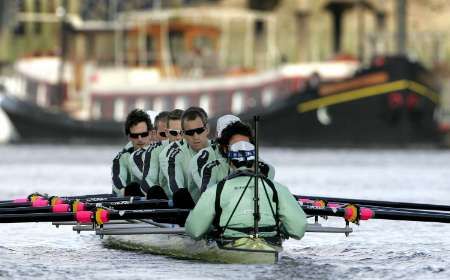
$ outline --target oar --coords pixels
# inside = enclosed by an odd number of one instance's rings
[[[317,207],[313,206],[303,205],[302,208],[306,214],[317,216],[333,216],[342,217],[351,222],[357,222],[361,220],[377,219],[394,220],[412,221],[429,222],[450,223],[450,214],[446,213],[424,213],[419,211],[415,212],[408,211],[394,210],[395,211],[373,209],[362,207],[359,208],[353,205],[343,208]]]
[[[70,196],[58,196],[61,198],[65,200],[70,200],[79,199],[81,200],[93,198],[107,198],[116,197],[116,195],[109,193],[105,193],[107,194],[90,194],[86,195]]]
[[[423,210],[419,209],[401,208],[388,207],[376,206],[370,206],[370,209],[375,210],[397,211],[405,212],[418,213],[439,214],[439,213],[444,214],[450,214],[450,213],[443,211]],[[321,200],[316,200],[302,199],[302,200],[298,202],[302,205],[304,205],[318,207],[340,208],[344,208],[350,204],[348,203],[339,203],[331,202],[327,204],[326,204]],[[361,206],[368,206],[366,205],[358,205]]]
[[[40,197],[31,202],[32,201],[23,202],[25,201],[17,200],[16,202],[8,203],[0,203],[0,208],[24,207],[39,207],[51,205],[64,204],[71,204],[76,201],[80,201],[90,203],[110,202],[125,201],[133,201],[142,200],[146,198],[140,197],[120,197],[108,196],[106,197],[89,197],[82,199],[65,199],[58,197],[54,197],[46,198]]]
[[[189,209],[160,209],[138,210],[108,210],[100,208],[95,211],[81,211],[74,213],[39,213],[17,214],[4,214],[0,215],[0,223],[15,223],[38,222],[51,222],[72,221],[76,221],[80,223],[90,223],[94,222],[98,224],[108,223],[111,220],[138,219],[151,219],[156,222],[169,223],[176,223],[183,224],[189,213]]]
[[[19,207],[7,208],[0,208],[0,214],[14,214],[37,213],[47,213],[51,212],[55,213],[68,212],[74,212],[90,210],[100,207],[110,208],[118,210],[137,209],[164,209],[173,208],[173,204],[172,200],[154,199],[148,200],[129,200],[111,201],[91,203],[92,202],[82,202],[78,200],[73,201],[71,204],[59,204],[47,206],[49,202],[45,201],[44,206]]]
[[[100,198],[115,197],[115,195],[110,193],[104,194],[91,194],[87,195],[69,196],[49,196],[45,194],[35,193],[28,195],[27,198],[19,198],[10,200],[6,200],[0,201],[0,205],[7,203],[17,203],[32,202],[34,197],[35,198],[41,198],[50,200],[53,198],[59,198],[63,200],[73,200],[78,199],[82,200],[92,198]]]
[[[190,211],[189,209],[176,209],[158,209],[136,210],[123,210],[119,211],[115,210],[107,210],[101,209],[97,210],[96,215],[96,222],[100,224],[102,223],[106,223],[111,220],[136,219],[151,219],[156,222],[165,223],[171,223],[184,224],[185,221]],[[101,216],[101,219],[97,218]]]
[[[128,200],[120,201],[109,201],[97,203],[81,203],[84,210],[91,210],[100,207],[112,208],[118,210],[141,209],[165,209],[174,207],[172,200],[158,199],[151,199],[147,200],[140,200],[132,201]]]
[[[33,207],[22,207],[4,208],[0,208],[0,216],[4,214],[16,214],[37,213],[58,213],[71,212],[72,210],[69,204],[60,204],[51,206]]]
[[[4,208],[21,207],[40,207],[47,206],[49,205],[49,201],[47,199],[40,197],[36,197],[38,198],[31,200],[33,201],[27,201],[20,199],[15,200],[12,202],[8,202],[2,203],[0,204],[0,208]]]
[[[71,213],[73,212],[65,213],[40,213],[18,214],[6,214],[0,215],[0,223],[15,223],[38,222],[50,222],[71,221],[77,221],[81,223],[88,223],[92,221],[85,217],[93,214],[89,211],[80,211],[82,212]],[[85,213],[90,212],[90,214]]]
[[[342,198],[330,197],[314,196],[296,195],[293,196],[298,200],[304,199],[315,200],[323,200],[329,202],[348,203],[361,205],[368,206],[376,206],[397,208],[408,209],[420,209],[427,210],[446,211],[450,211],[450,205],[444,205],[428,204],[416,203],[400,202],[388,201],[366,200],[360,199]]]

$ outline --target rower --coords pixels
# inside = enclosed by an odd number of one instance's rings
[[[239,118],[231,115],[226,115],[218,119],[217,128],[217,135],[216,144],[218,147],[217,151],[219,155],[217,155],[206,163],[201,169],[200,174],[196,176],[198,173],[193,170],[192,169],[194,181],[202,194],[207,188],[216,184],[229,175],[232,170],[229,160],[226,155],[228,147],[229,139],[236,133],[247,136],[250,140],[253,138],[251,130],[249,126],[242,123]],[[265,162],[260,160],[258,165],[260,172],[271,180],[273,180],[275,175],[275,170],[273,166]]]
[[[136,178],[131,171],[129,158],[134,151],[149,145],[151,139],[150,132],[153,128],[149,115],[141,109],[135,109],[128,114],[125,123],[125,133],[130,141],[117,155],[113,160],[112,169],[112,179],[113,183],[112,190],[113,194],[118,196],[131,195],[142,195],[139,184],[139,178]]]
[[[156,118],[159,114],[158,112],[151,110],[146,110],[148,111],[144,111],[148,114],[153,125],[153,129],[151,130],[150,131],[150,144],[154,143],[158,141],[159,141],[156,134]]]
[[[241,133],[236,125],[230,125],[221,133],[230,135],[227,148],[227,154],[233,172],[228,177],[206,190],[202,195],[194,208],[190,213],[185,225],[187,234],[195,239],[201,239],[208,235],[212,235],[223,240],[252,236],[261,237],[276,243],[283,238],[291,237],[297,239],[303,238],[306,227],[306,216],[299,204],[286,187],[268,178],[259,172],[255,175],[255,146],[251,143],[252,139],[245,133]],[[258,211],[255,210],[255,198],[257,198],[258,206]],[[258,192],[255,192],[255,185],[257,185]],[[257,224],[257,230],[253,227]]]
[[[207,147],[211,144],[208,138],[209,130],[207,126],[208,118],[206,113],[202,108],[196,107],[191,107],[185,110],[181,118],[181,124],[183,131],[183,139],[176,143],[176,145],[171,145],[164,157],[160,162],[164,175],[168,181],[169,191],[168,197],[173,199],[179,202],[183,201],[182,204],[178,204],[179,207],[193,207],[195,202],[200,195],[198,188],[194,186],[192,175],[190,171],[190,163],[193,157],[202,149]]]
[[[202,182],[210,181],[209,170],[221,164],[228,166],[226,159],[220,151],[217,143],[217,139],[221,137],[221,131],[228,125],[234,122],[240,121],[240,119],[233,115],[225,115],[218,118],[216,128],[216,141],[212,142],[212,144],[202,149],[195,155],[191,161],[190,166],[190,170],[193,180],[194,186],[201,191]],[[203,168],[207,165],[212,167],[205,172],[205,179],[203,179],[202,172]]]
[[[141,187],[141,191],[145,196],[146,192],[142,188],[145,157],[148,149],[156,143],[160,142],[166,139],[166,134],[165,130],[167,126],[167,118],[168,112],[164,111],[158,114],[154,111],[146,111],[152,121],[153,124],[155,124],[154,129],[151,130],[149,145],[143,147],[133,151],[129,158],[129,164],[132,174],[138,181]]]
[[[167,131],[166,133],[169,112],[167,111],[163,111],[156,115],[154,123],[155,129],[155,138],[156,142],[161,141],[167,140]]]
[[[166,117],[156,120],[161,122],[165,121],[165,131],[159,130],[158,134],[160,137],[163,132],[167,139],[153,144],[147,150],[144,160],[143,178],[141,188],[148,198],[159,199],[167,199],[171,193],[168,186],[168,182],[163,174],[164,170],[160,168],[160,162],[164,160],[170,148],[178,147],[177,141],[182,140],[181,125],[181,116],[184,110],[175,109],[168,113]]]

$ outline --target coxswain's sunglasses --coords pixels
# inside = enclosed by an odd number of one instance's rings
[[[157,133],[161,136],[160,137],[166,138],[164,137],[167,137],[166,132],[162,131],[162,132]]]
[[[187,130],[182,131],[185,132],[183,133],[189,136],[193,136],[196,132],[199,135],[203,133],[206,129],[206,127],[201,127],[199,128]]]
[[[129,137],[135,139],[137,139],[140,135],[141,137],[142,138],[147,137],[149,136],[149,132],[147,131],[148,132],[136,133],[129,133]]]
[[[173,136],[176,136],[181,135],[182,131],[180,130],[168,130],[168,133]]]

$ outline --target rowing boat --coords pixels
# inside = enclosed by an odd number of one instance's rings
[[[172,257],[179,259],[183,259],[196,260],[215,263],[261,264],[272,264],[276,263],[283,248],[272,244],[261,238],[243,238],[237,239],[223,246],[218,240],[210,239],[195,240],[186,235],[183,228],[176,225],[155,223],[149,220],[139,221],[123,221],[112,224],[106,224],[99,228],[95,229],[97,235],[102,237],[107,236],[102,240],[105,247],[116,249],[133,250]],[[307,232],[317,232],[340,233],[348,234],[353,231],[350,227],[343,228],[329,227],[324,227],[317,223],[308,225]],[[88,230],[93,230],[92,225],[77,225],[72,228],[77,232]]]
[[[204,261],[218,263],[262,264],[273,264],[277,262],[279,253],[283,248],[269,245],[264,240],[260,239],[255,240],[248,238],[240,239],[236,246],[231,246],[227,249],[222,248],[213,240],[194,240],[183,234],[149,234],[147,235],[133,235],[111,236],[107,237],[104,241],[104,245],[110,248],[118,249],[137,250],[155,254],[168,256],[180,259],[184,259]]]
[[[73,202],[71,197],[58,198],[48,197],[20,199],[0,201],[0,223],[52,222],[56,226],[72,225],[75,232],[90,231],[101,237],[104,245],[111,248],[135,250],[169,256],[176,258],[221,263],[258,264],[276,263],[284,247],[271,245],[268,241],[257,237],[248,237],[235,240],[229,243],[225,243],[218,239],[193,240],[185,233],[185,229],[175,224],[182,222],[189,213],[189,209],[168,208],[170,201],[156,200],[136,200],[132,198],[109,198],[102,195],[94,195],[87,197],[78,197]],[[314,223],[307,224],[306,233],[343,233],[348,236],[352,231],[350,224],[371,219],[397,220],[406,221],[450,223],[450,206],[430,204],[320,197],[317,201],[317,197],[296,196],[305,214],[314,219]],[[318,222],[321,217],[326,219],[330,217],[342,217],[345,221],[345,227],[324,227]],[[52,204],[58,201],[62,204]]]
[[[170,225],[166,227],[159,227],[144,223],[138,223],[136,224],[113,225],[96,230],[97,235],[108,235],[103,240],[103,244],[109,248],[131,250],[136,250],[149,253],[168,256],[175,258],[182,259],[196,260],[217,263],[263,264],[273,264],[277,262],[278,258],[278,254],[282,251],[282,247],[269,244],[264,239],[240,238],[231,243],[221,246],[218,241],[211,239],[207,239],[195,240],[186,235],[183,228]]]

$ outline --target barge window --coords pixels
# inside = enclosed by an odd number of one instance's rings
[[[267,88],[263,90],[262,97],[262,105],[265,107],[269,106],[272,102],[274,98],[274,93],[272,88]]]
[[[212,114],[210,104],[210,98],[208,94],[204,94],[200,96],[199,103],[199,107],[203,108],[206,112],[209,116],[210,115]]]
[[[121,98],[114,100],[114,112],[113,116],[114,120],[119,121],[123,121],[125,117],[125,103],[123,99]]]
[[[176,97],[175,101],[174,108],[179,109],[185,110],[188,106],[188,100],[186,96],[178,96],[180,97]]]
[[[101,102],[97,101],[95,101],[92,108],[92,115],[93,119],[101,119],[102,117],[102,109]]]
[[[147,109],[147,105],[146,100],[142,98],[138,98],[135,103],[135,108],[142,109],[144,110]]]
[[[153,105],[153,110],[157,112],[160,112],[164,110],[164,106],[163,102],[164,103],[162,98],[160,97],[156,97],[158,98],[155,98]]]
[[[241,113],[244,109],[244,97],[245,97],[243,92],[235,92],[232,97],[232,104],[231,109],[233,113],[237,114]]]

